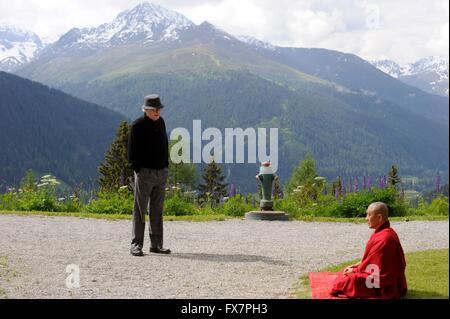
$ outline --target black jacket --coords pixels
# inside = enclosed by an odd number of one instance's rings
[[[136,120],[132,125],[128,141],[128,160],[135,172],[139,172],[141,168],[158,169],[162,169],[168,167],[169,163],[168,156],[168,138],[165,123],[161,116],[156,122],[152,120],[145,115],[144,116]]]

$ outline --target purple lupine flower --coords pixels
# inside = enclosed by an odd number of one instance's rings
[[[386,176],[382,176],[382,180],[381,187],[382,189],[386,188],[387,184]]]
[[[230,197],[235,197],[237,193],[235,184],[232,183],[230,187]]]
[[[359,191],[359,182],[358,177],[355,177],[354,184],[354,191],[357,192]]]
[[[367,180],[365,174],[363,177],[363,189],[366,190],[367,188]]]
[[[284,192],[282,191],[280,191],[279,198],[282,199],[284,198]]]
[[[345,185],[345,181],[342,177],[341,185],[341,189],[340,192],[342,196],[345,196],[346,192]]]
[[[221,205],[222,203],[223,205],[224,201],[225,201],[223,196],[221,196],[219,201]]]
[[[123,185],[125,185],[125,178],[124,174],[121,174],[120,179],[120,183],[121,187]]]
[[[338,185],[336,185],[335,192],[335,198],[338,199],[339,199],[340,193],[340,191]]]
[[[348,184],[349,189],[348,187],[348,192],[351,192],[349,193],[353,192],[353,186],[351,181],[351,177]]]
[[[368,191],[371,191],[372,185],[372,179],[370,175],[369,175],[367,179],[367,187]]]
[[[380,176],[379,181],[379,189],[384,189],[386,186],[386,177],[384,176]]]
[[[436,178],[435,187],[436,185],[436,193],[439,194],[441,190],[441,178],[439,174],[439,173],[438,171]]]

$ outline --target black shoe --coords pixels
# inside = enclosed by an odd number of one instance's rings
[[[130,249],[130,253],[134,256],[142,256],[144,255],[141,248],[139,247],[133,247]]]
[[[171,253],[170,249],[161,248],[157,248],[151,247],[150,250],[151,253],[165,254],[169,254]]]

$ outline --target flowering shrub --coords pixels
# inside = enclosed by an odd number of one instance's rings
[[[126,187],[121,189],[117,192],[101,192],[97,193],[97,198],[90,201],[88,205],[86,205],[85,210],[90,213],[107,214],[131,214],[132,212],[134,201],[133,193],[131,193]]]
[[[179,196],[174,196],[165,200],[164,205],[164,212],[166,215],[179,216],[189,215],[193,215],[196,213],[197,209],[195,205],[183,198]]]
[[[253,211],[254,209],[252,205],[251,204],[247,204],[244,197],[238,194],[239,195],[233,196],[235,197],[230,198],[223,204],[222,211],[225,215],[234,216],[244,216],[246,212]]]

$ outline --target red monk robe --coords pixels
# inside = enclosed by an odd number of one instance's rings
[[[389,221],[385,221],[372,235],[368,241],[362,261],[357,267],[353,268],[353,272],[345,276],[342,273],[335,281],[331,293],[333,295],[345,295],[350,298],[381,298],[392,299],[399,298],[405,295],[407,291],[407,286],[405,274],[405,270],[406,264],[402,247],[397,234],[390,226]],[[366,279],[369,275],[373,275],[367,281],[374,283],[372,279],[374,275],[371,271],[369,265],[376,265],[379,269],[379,288],[368,288],[366,284]]]

